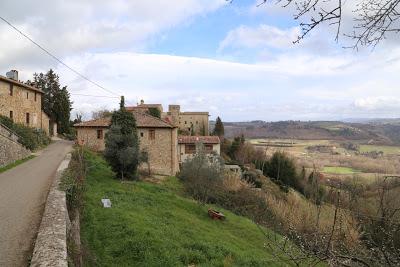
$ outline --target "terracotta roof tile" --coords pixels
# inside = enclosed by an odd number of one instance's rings
[[[219,144],[220,142],[220,140],[218,136],[178,136],[178,143],[181,144],[192,144],[197,142],[201,142],[205,144]]]
[[[132,112],[136,120],[137,126],[139,128],[175,128],[174,126],[161,119],[153,117],[153,116],[143,113],[139,112]],[[108,118],[103,118],[95,120],[92,120],[80,123],[75,124],[74,127],[109,127],[111,123],[111,119],[110,117]]]

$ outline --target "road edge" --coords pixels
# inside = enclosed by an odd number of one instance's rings
[[[33,254],[31,262],[31,266],[68,266],[67,255],[67,228],[69,225],[69,218],[66,203],[66,197],[65,192],[59,189],[59,185],[61,181],[61,177],[64,170],[68,168],[69,163],[71,159],[71,153],[68,153],[60,164],[57,170],[46,201],[45,208],[35,243]]]

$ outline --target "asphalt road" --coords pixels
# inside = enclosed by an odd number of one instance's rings
[[[0,266],[27,266],[32,253],[34,241],[36,237],[39,227],[49,189],[58,166],[72,147],[72,143],[67,141],[56,141],[40,152],[38,156],[12,169],[0,174]]]

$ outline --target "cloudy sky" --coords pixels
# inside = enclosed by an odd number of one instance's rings
[[[80,96],[79,94],[102,96],[124,95],[131,106],[141,99],[148,103],[162,103],[166,109],[168,104],[181,104],[183,111],[209,111],[212,119],[219,115],[224,121],[263,120],[271,121],[292,119],[301,120],[390,117],[400,117],[400,48],[395,38],[385,41],[373,50],[369,48],[358,51],[341,48],[348,41],[343,38],[337,44],[334,39],[334,29],[327,27],[320,28],[299,44],[292,44],[300,31],[291,11],[272,4],[258,6],[256,0],[239,0],[229,4],[224,0],[134,0],[95,1],[83,0],[66,1],[56,0],[28,1],[1,0],[0,15],[5,18],[76,70],[114,92],[110,94],[85,81],[52,59],[0,20],[0,72],[3,76],[8,69],[19,69],[21,80],[31,79],[34,72],[44,72],[53,67],[60,76],[62,84],[68,86],[74,105],[74,112],[81,112],[89,119],[91,111],[106,107],[112,109],[117,107],[119,100],[114,98]]]

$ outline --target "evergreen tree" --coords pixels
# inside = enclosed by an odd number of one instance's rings
[[[273,155],[267,164],[265,168],[265,172],[266,176],[270,177],[276,180],[277,182],[286,186],[289,186],[300,191],[301,190],[301,186],[298,180],[298,176],[297,176],[295,163],[292,159],[288,157],[286,153],[277,151]]]
[[[56,122],[58,125],[58,133],[70,133],[70,112],[72,109],[72,103],[70,100],[70,95],[68,91],[66,86],[61,88],[59,81],[59,77],[51,68],[46,74],[40,73],[41,74],[34,73],[34,83],[37,88],[41,89],[44,93],[42,100],[42,108],[46,114],[48,114],[52,122]]]
[[[224,126],[222,121],[219,116],[218,116],[216,120],[216,123],[213,131],[213,135],[219,136],[221,138],[219,139],[223,139],[224,135]]]
[[[150,109],[149,107],[148,114],[150,115],[157,118],[161,118],[161,113],[159,109],[157,108],[151,107]]]
[[[191,124],[190,131],[190,135],[193,136],[195,136],[194,126],[192,122]]]
[[[105,143],[106,141],[104,155],[106,160],[119,178],[123,179],[125,178],[132,179],[136,178],[137,168],[139,164],[139,141],[137,136],[136,121],[132,113],[126,111],[124,104],[124,98],[122,97],[119,111],[114,111],[111,120],[111,127],[106,136]]]

